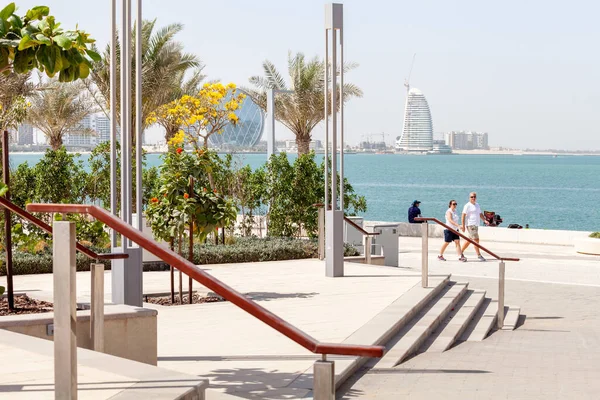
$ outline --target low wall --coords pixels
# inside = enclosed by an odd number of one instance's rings
[[[560,230],[528,229],[509,229],[505,227],[494,227],[480,226],[479,231],[480,237],[482,241],[533,244],[574,246],[575,240],[587,238],[591,232]],[[399,236],[408,237],[421,237],[421,225],[404,222],[398,222]],[[429,232],[429,237],[443,237],[443,227],[439,225],[430,223]],[[390,224],[390,222],[374,221],[365,221],[364,225],[368,231],[372,231],[374,225],[383,224]]]
[[[104,353],[157,366],[157,310],[121,305],[105,305],[105,324],[104,328],[105,342],[105,348]],[[48,325],[53,324],[53,312],[48,313],[17,315],[0,317],[0,328],[14,332],[49,340],[53,340],[53,336],[48,334]],[[90,310],[79,310],[77,314],[77,345],[82,348],[91,349],[92,347],[90,332]]]
[[[600,239],[587,237],[588,238],[576,238],[574,241],[575,249],[578,253],[590,255],[595,255],[600,256]]]

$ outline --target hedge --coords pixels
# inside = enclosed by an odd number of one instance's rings
[[[240,263],[314,258],[318,256],[317,241],[311,240],[280,238],[236,238],[236,243],[227,245],[201,244],[194,245],[194,263],[201,264]],[[32,254],[19,251],[14,251],[13,256],[13,275],[51,273],[53,260],[51,251],[38,254]],[[77,253],[77,271],[89,271],[91,262],[95,264],[95,260],[90,259],[81,253]],[[168,265],[163,262],[144,263],[144,271],[158,271],[168,269]],[[357,250],[346,244],[345,249],[345,256],[358,255]],[[4,255],[0,259],[0,275],[6,275]],[[106,269],[110,269],[110,261],[99,261],[104,264]],[[188,245],[183,245],[184,255],[187,254]],[[103,253],[107,250],[93,248],[98,253]]]

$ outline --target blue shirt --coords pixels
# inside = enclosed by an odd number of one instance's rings
[[[419,217],[421,216],[421,212],[418,206],[413,206],[409,208],[408,213],[408,219],[409,223],[422,223],[422,221],[417,222],[413,220],[415,219],[413,218]]]

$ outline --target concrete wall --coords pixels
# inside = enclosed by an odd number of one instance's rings
[[[105,305],[105,353],[116,356],[157,366],[157,310],[147,309],[122,305]],[[49,340],[53,340],[53,336],[47,335],[47,324],[53,324],[53,312],[48,313],[7,316],[0,318],[0,329],[5,329],[14,332]],[[90,310],[82,310],[77,312],[77,341],[78,347],[91,349],[90,324]]]
[[[600,239],[596,238],[592,238],[586,237],[588,238],[578,238],[574,240],[575,246],[575,250],[579,253],[583,254],[596,255],[600,256]]]
[[[528,229],[509,229],[505,227],[492,227],[480,226],[479,230],[481,241],[496,242],[521,243],[536,244],[559,245],[573,246],[575,240],[588,237],[591,232],[576,231],[558,230]],[[412,237],[421,237],[421,228],[420,224],[412,224],[405,222],[398,222],[399,236]],[[429,237],[443,237],[443,226],[430,224],[429,231]],[[373,226],[379,224],[388,224],[391,222],[373,221],[365,221],[364,225],[368,231],[372,231]]]

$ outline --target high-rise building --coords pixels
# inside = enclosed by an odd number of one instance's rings
[[[96,140],[97,138],[94,132],[96,127],[95,123],[95,119],[91,116],[87,116],[81,120],[79,124],[64,135],[63,139],[63,143],[65,146],[84,147],[91,147],[96,145]]]
[[[227,124],[221,134],[214,134],[209,137],[209,144],[214,147],[220,147],[229,146],[246,148],[250,148],[256,145],[261,139],[264,127],[264,115],[260,107],[247,96],[242,103],[237,113],[239,120],[237,125]]]
[[[110,119],[103,115],[97,115],[95,118],[95,129],[97,133],[97,144],[104,142],[110,141]]]
[[[445,140],[447,145],[456,150],[470,150],[489,149],[488,138],[488,133],[484,133],[471,131],[453,131],[445,134]]]
[[[397,138],[396,145],[396,150],[402,152],[411,152],[422,153],[432,150],[433,146],[433,127],[431,115],[428,103],[423,93],[419,89],[413,88],[409,90],[406,101],[403,130],[401,136]]]
[[[33,132],[33,126],[29,124],[24,123],[19,126],[18,131],[18,141],[17,141],[19,145],[33,145],[33,141],[34,137]]]

